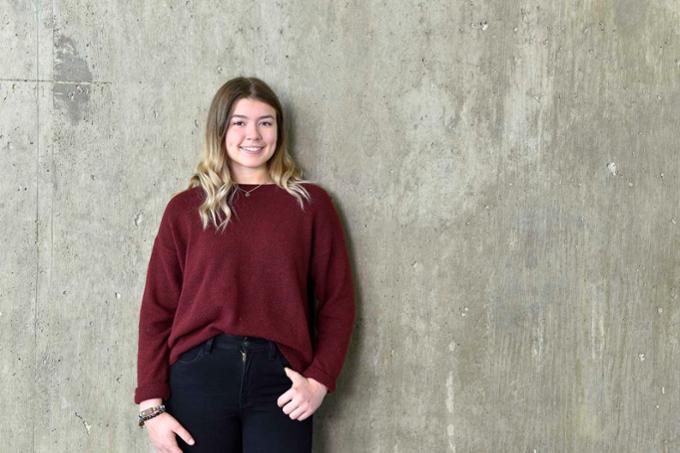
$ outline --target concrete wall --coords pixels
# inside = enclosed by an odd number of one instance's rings
[[[174,191],[182,189],[197,160],[208,103],[218,86],[234,75],[259,75],[281,95],[292,122],[295,155],[307,174],[331,191],[346,222],[357,283],[359,323],[337,393],[328,397],[316,416],[316,452],[680,452],[679,296],[680,292],[680,40],[680,4],[672,0],[544,1],[466,0],[417,2],[187,1],[0,1],[0,211],[5,242],[0,269],[0,438],[8,452],[148,452],[146,433],[136,428],[132,394],[135,384],[137,317],[150,249],[164,205]]]

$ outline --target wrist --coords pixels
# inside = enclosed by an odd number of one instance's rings
[[[327,386],[322,383],[311,377],[310,377],[308,378],[307,378],[316,388],[321,389],[325,392],[323,393],[327,393],[328,389]]]
[[[147,421],[152,419],[163,413],[165,413],[166,409],[164,405],[160,403],[160,405],[150,407],[141,411],[138,416],[138,425],[141,429]]]
[[[145,400],[140,403],[139,404],[139,410],[140,412],[151,407],[158,406],[162,404],[163,402],[162,398],[155,398],[151,399]]]

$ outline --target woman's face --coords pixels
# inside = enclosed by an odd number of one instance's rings
[[[275,151],[277,143],[277,124],[276,113],[273,107],[263,102],[249,98],[242,98],[235,102],[232,113],[228,120],[229,122],[225,139],[225,145],[230,162],[230,169],[235,180],[244,184],[253,182],[257,184],[268,179],[266,164]]]

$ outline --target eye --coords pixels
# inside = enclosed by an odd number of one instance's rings
[[[240,126],[244,124],[244,122],[240,120],[237,120],[232,122],[233,125]]]
[[[270,127],[274,124],[270,121],[263,121],[261,124],[267,127]]]

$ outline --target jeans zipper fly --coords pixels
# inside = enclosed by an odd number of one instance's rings
[[[247,348],[248,343],[247,338],[243,342],[241,351],[242,361],[242,373],[240,387],[240,405],[244,404],[243,403],[243,397],[245,373],[246,368]]]
[[[246,356],[247,355],[246,350],[248,345],[248,341],[247,337],[245,337],[243,343],[243,348],[241,352],[242,357],[242,361],[245,366]]]

